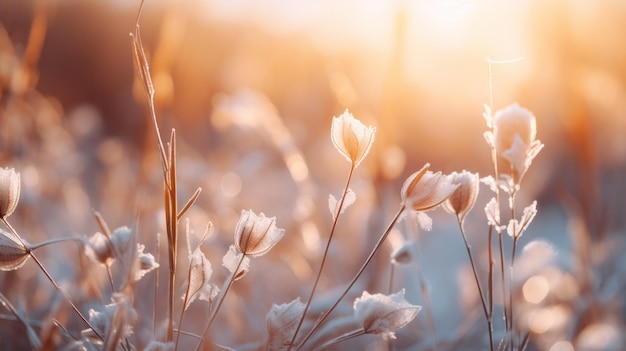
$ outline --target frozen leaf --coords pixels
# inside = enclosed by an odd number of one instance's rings
[[[223,266],[229,270],[235,277],[234,281],[241,278],[249,271],[249,267],[250,259],[246,255],[244,258],[242,253],[238,251],[234,245],[231,245],[227,253],[223,258],[222,262]],[[237,271],[236,275],[233,273]],[[238,264],[239,268],[237,269]]]
[[[336,216],[341,214],[351,205],[355,202],[356,196],[352,189],[348,189],[341,210],[337,215],[339,203],[337,199],[331,194],[329,196],[329,201],[328,199],[330,213],[335,220]]]
[[[184,307],[185,311],[195,299],[200,299],[211,302],[217,295],[219,289],[210,283],[212,272],[211,264],[200,249],[196,249],[190,258],[189,276],[188,301]]]
[[[485,206],[485,213],[488,221],[488,225],[494,226],[494,227],[499,233],[504,227],[500,225],[500,211],[494,196]]]
[[[386,339],[395,339],[395,330],[405,326],[412,321],[421,309],[421,306],[409,304],[404,297],[405,290],[403,289],[397,293],[389,295],[377,294],[370,294],[365,290],[361,297],[356,299],[353,307],[356,318],[361,324],[366,333],[381,335]]]
[[[267,345],[269,350],[279,350],[286,349],[291,339],[305,308],[305,304],[300,301],[299,297],[289,303],[278,305],[274,304],[266,317],[266,322],[268,334],[268,341]]]

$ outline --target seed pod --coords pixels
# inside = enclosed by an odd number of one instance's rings
[[[21,267],[26,262],[29,257],[29,249],[12,234],[1,229],[0,230],[0,270],[7,271],[15,270]]]

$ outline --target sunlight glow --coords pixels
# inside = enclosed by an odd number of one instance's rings
[[[535,275],[527,280],[524,284],[522,289],[524,297],[527,301],[531,303],[537,304],[545,299],[549,292],[549,283],[546,278],[540,275]]]

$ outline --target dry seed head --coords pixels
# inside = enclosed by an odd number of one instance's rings
[[[347,109],[343,114],[338,117],[334,117],[331,126],[331,140],[336,148],[347,160],[351,162],[354,168],[358,166],[368,153],[373,144],[376,128],[372,126],[366,126],[354,117]]]
[[[21,241],[14,237],[14,235],[1,229],[0,230],[0,270],[7,271],[15,270],[23,266],[29,257],[29,250]]]
[[[7,218],[15,209],[19,200],[21,184],[20,179],[20,173],[16,172],[13,168],[0,168],[0,218]]]
[[[236,226],[235,235],[235,244],[239,252],[249,256],[260,256],[266,253],[281,240],[284,235],[284,229],[277,228],[275,224],[277,218],[273,217],[269,218],[262,213],[258,216],[251,210],[243,210]]]
[[[429,164],[426,164],[422,169],[414,173],[405,180],[401,192],[402,200],[406,207],[418,211],[426,211],[432,209],[440,204],[448,198],[455,190],[457,186],[450,183],[446,177],[439,172],[435,173],[428,171]]]
[[[462,223],[467,215],[474,205],[478,194],[479,186],[479,175],[476,173],[472,173],[464,170],[460,173],[454,172],[447,176],[450,183],[459,185],[457,188],[443,204],[444,209],[453,214],[456,214],[461,222]]]

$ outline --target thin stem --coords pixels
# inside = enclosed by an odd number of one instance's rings
[[[38,336],[37,335],[30,324],[28,322],[17,310],[6,297],[5,295],[0,292],[0,304],[4,305],[24,327],[27,333],[28,339],[33,350],[39,350],[42,346]]]
[[[108,278],[111,289],[111,290],[114,294],[116,291],[114,281],[112,276],[111,267],[111,266],[108,262],[105,264]]]
[[[71,300],[69,296],[63,291],[41,262],[35,255],[33,251],[29,249],[28,252],[33,261],[37,264],[44,274],[52,284],[57,291],[63,296],[70,305],[75,312],[83,321],[95,334],[101,341],[104,341],[104,337],[100,334],[84,315],[80,312],[76,306]],[[27,247],[26,243],[21,239],[21,237],[15,230],[7,220],[6,218],[1,218],[1,220],[14,236],[20,240],[25,247]]]
[[[178,326],[179,330],[182,328],[183,317],[186,310],[187,305],[189,296],[189,292],[191,284],[190,285],[191,279],[191,273],[192,269],[191,264],[189,266],[187,280],[187,285],[183,301],[183,305],[179,318]],[[174,351],[178,349],[179,340],[181,332],[177,332]]]
[[[504,314],[503,316],[505,324],[505,331],[506,329],[505,338],[510,330],[510,319],[508,313],[508,301],[507,303],[508,298],[506,293],[507,287],[507,281],[505,271],[504,251],[503,244],[503,236],[501,231],[498,232],[499,247],[500,263],[502,286],[501,285],[502,290],[503,310]]]
[[[438,342],[438,339],[436,331],[436,327],[434,319],[434,315],[428,287],[421,269],[421,265],[418,263],[416,266],[417,275],[419,282],[421,293],[424,300],[424,308],[425,308],[429,326],[431,330],[432,334],[433,344],[432,350],[436,351]],[[422,255],[418,253],[418,258]]]
[[[492,247],[493,241],[493,226],[489,226],[488,235],[488,255],[489,261],[488,284],[488,296],[489,306],[488,310],[489,314],[489,319],[493,322],[493,280],[494,264],[493,245]],[[492,326],[492,332],[493,330],[493,324]]]
[[[336,308],[340,302],[347,294],[365,270],[375,255],[379,250],[398,220],[406,208],[406,206],[403,202],[400,208],[392,220],[383,234],[379,239],[361,267],[347,287],[344,291],[331,307],[331,308],[322,315],[314,325],[313,327],[296,348],[296,350],[300,350],[309,339],[321,326],[325,320],[332,312]]]
[[[467,239],[463,225],[463,224],[459,216],[457,214],[457,220],[461,234],[465,244],[466,249],[470,262],[475,280],[479,293],[484,313],[488,327],[489,338],[490,342],[490,350],[493,351],[493,340],[492,323],[485,299],[484,293],[482,288],[480,282],[475,264],[471,252],[471,247]]]
[[[513,310],[513,290],[512,286],[513,282],[515,256],[519,235],[517,235],[516,220],[515,222],[516,217],[515,202],[516,192],[514,188],[510,194],[510,199],[509,206],[510,204],[511,217],[514,221],[513,222],[513,242],[511,254],[511,264],[509,268],[509,314],[511,330],[511,338],[510,345],[512,351],[514,348],[514,335],[515,337]]]
[[[217,304],[214,310],[211,311],[208,323],[205,327],[202,334],[202,338],[197,346],[195,350],[199,351],[203,343],[204,339],[210,330],[213,323],[221,307],[226,295],[231,287],[246,256],[243,252],[235,268],[225,283],[225,286],[220,293],[217,300]]]
[[[66,237],[64,238],[57,238],[44,241],[36,244],[32,244],[27,246],[28,249],[33,251],[46,246],[57,243],[61,242],[74,241],[78,242],[83,243],[83,240],[79,238],[74,238]]]
[[[320,346],[314,349],[314,351],[319,351],[323,349],[343,341],[366,334],[366,332],[363,328],[359,328],[348,332],[329,340]]]
[[[160,263],[158,267],[157,265],[157,270],[155,275],[154,284],[154,290],[153,313],[153,335],[156,336],[157,325],[157,321],[156,314],[157,316],[157,311],[159,284],[159,279]],[[160,258],[160,233],[157,233],[156,238],[156,244],[155,261],[159,264]]]
[[[333,238],[340,214],[341,214],[355,167],[355,163],[352,163],[344,189],[338,206],[335,210],[333,222],[329,236],[315,280],[304,309],[288,347],[288,351],[290,351],[294,344],[301,327],[311,304],[318,285],[327,259],[330,246]]]

